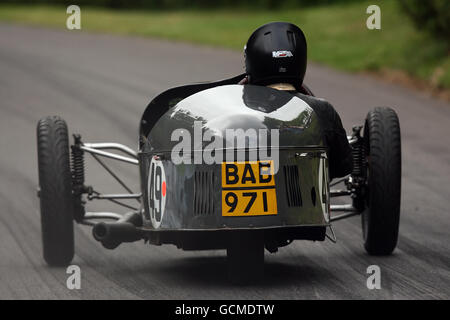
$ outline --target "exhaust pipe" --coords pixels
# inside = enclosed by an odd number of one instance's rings
[[[124,242],[134,242],[143,239],[143,233],[139,228],[142,224],[142,219],[139,213],[134,212],[130,212],[121,219],[115,222],[100,222],[95,225],[92,230],[93,235],[96,240],[102,243],[103,246],[108,249],[114,249]]]

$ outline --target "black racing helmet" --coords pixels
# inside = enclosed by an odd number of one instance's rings
[[[249,77],[249,84],[266,85],[276,83],[291,83],[295,88],[299,89],[305,76],[307,60],[307,46],[305,37],[301,29],[294,24],[283,22],[273,22],[264,25],[255,30],[249,38],[244,49],[246,71]]]

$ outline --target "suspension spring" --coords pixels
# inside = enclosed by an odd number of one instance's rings
[[[360,141],[352,145],[353,163],[353,170],[352,175],[357,176],[361,176],[363,172],[363,168],[364,152],[363,144]]]
[[[72,186],[74,205],[74,218],[77,222],[81,222],[83,219],[85,214],[84,203],[82,196],[86,189],[84,185],[85,178],[85,174],[84,151],[80,147],[82,144],[80,135],[74,135],[75,144],[71,146],[71,166]]]
[[[364,175],[365,173],[365,153],[364,140],[361,136],[360,133],[361,127],[354,127],[353,130],[354,135],[357,139],[357,141],[356,142],[352,144],[353,169],[352,174],[353,176],[360,177]]]
[[[85,178],[84,151],[80,148],[81,142],[81,137],[77,135],[74,135],[75,143],[72,147],[71,159],[72,175],[72,183],[75,191],[80,191],[83,189]]]

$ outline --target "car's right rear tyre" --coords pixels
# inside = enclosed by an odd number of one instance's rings
[[[366,210],[362,214],[362,223],[364,242],[364,246],[367,252],[372,255],[388,255],[392,253],[397,244],[400,215],[401,177],[401,142],[400,129],[398,117],[394,110],[387,108],[378,107],[368,113],[365,124],[364,133],[365,145],[367,157],[368,177],[367,190],[368,190]]]
[[[41,222],[43,249],[43,255],[46,262],[51,266],[66,266],[72,261],[74,254],[73,207],[72,184],[70,166],[70,156],[67,125],[63,119],[54,116],[44,118],[40,120],[37,126],[38,167],[39,171],[39,191],[41,215]]]
[[[259,280],[263,277],[264,269],[264,236],[262,232],[256,231],[235,231],[230,235],[229,244],[227,250],[228,278],[232,283],[239,284],[249,284]]]

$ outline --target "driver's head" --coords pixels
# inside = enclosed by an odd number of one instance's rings
[[[269,85],[277,83],[285,83],[292,84],[297,90],[301,86],[306,72],[307,56],[307,46],[305,37],[301,29],[294,24],[282,22],[272,22],[264,25],[255,30],[250,37],[244,49],[246,71],[248,75],[250,84],[263,85]]]

